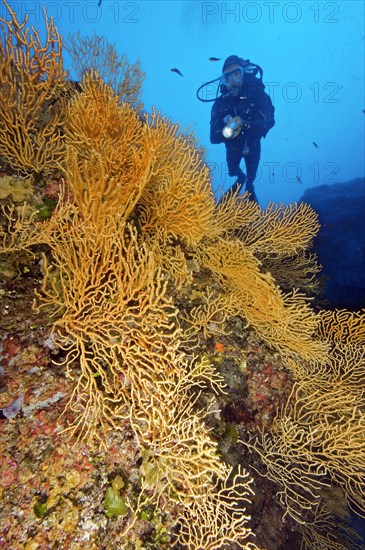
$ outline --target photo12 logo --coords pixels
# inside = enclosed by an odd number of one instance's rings
[[[273,102],[281,98],[288,103],[296,103],[302,100],[311,99],[315,103],[339,103],[341,97],[339,97],[342,87],[336,81],[329,81],[322,84],[318,82],[314,82],[310,85],[304,86],[298,82],[294,81],[286,82],[282,83],[277,81],[265,81],[265,91],[271,98]],[[207,83],[201,91],[202,98],[206,101],[213,101],[219,96],[219,83],[215,82],[213,83]]]
[[[335,162],[331,161],[323,163],[316,162],[310,165],[303,166],[299,163],[294,161],[290,161],[283,164],[277,161],[265,161],[259,165],[255,182],[263,182],[275,184],[283,183],[304,185],[307,186],[323,184],[331,184],[339,182],[338,175],[340,171],[339,165]],[[215,162],[207,162],[211,174],[211,178],[219,182],[224,185],[231,181],[227,164],[224,162],[219,163]]]
[[[221,2],[210,2],[202,2],[202,9],[201,14],[203,23],[211,22],[214,20],[223,23],[256,23],[260,21],[265,21],[269,23],[285,22],[290,24],[297,23],[304,19],[308,20],[314,23],[322,23],[331,24],[338,23],[339,5],[337,2],[283,2],[275,1]]]
[[[17,13],[19,20],[23,20],[27,15],[32,18],[34,24],[40,23],[43,19],[44,9],[49,17],[52,17],[55,23],[62,22],[74,23],[80,21],[93,24],[98,23],[106,12],[111,14],[114,23],[125,23],[132,24],[139,23],[138,15],[139,7],[138,2],[105,1],[99,0],[90,1],[70,0],[56,1],[58,0],[50,0],[45,2],[28,0],[9,0],[7,3],[11,9]],[[5,18],[7,14],[7,10],[5,4],[1,2],[0,12],[0,16]]]
[[[322,84],[315,82],[308,86],[303,86],[299,83],[294,81],[285,83],[275,82],[269,82],[265,82],[265,87],[273,102],[281,95],[282,99],[286,102],[291,103],[296,103],[303,99],[308,99],[308,94],[314,103],[338,103],[340,90],[342,89],[340,85],[333,81],[326,82]]]

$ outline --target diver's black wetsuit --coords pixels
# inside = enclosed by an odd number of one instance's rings
[[[238,96],[229,95],[222,85],[222,95],[214,102],[211,113],[210,130],[210,140],[212,144],[225,143],[227,164],[230,176],[236,176],[237,180],[229,191],[234,191],[245,183],[246,178],[239,166],[242,158],[245,160],[247,176],[246,188],[255,198],[253,183],[255,179],[260,159],[261,147],[260,141],[275,124],[274,115],[275,110],[269,96],[265,91],[261,80],[251,81],[243,81]],[[222,132],[227,115],[238,116],[245,121],[249,121],[249,127],[243,129],[237,137],[230,139],[223,138]]]

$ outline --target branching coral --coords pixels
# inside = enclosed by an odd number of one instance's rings
[[[231,542],[235,542],[249,550],[257,549],[256,544],[247,541],[249,534],[247,530],[246,522],[250,519],[244,512],[243,505],[250,500],[249,480],[246,474],[239,471],[235,476],[228,476],[224,483],[217,484],[214,491],[209,493],[205,492],[194,500],[189,508],[185,508],[180,521],[179,542],[194,550],[201,549],[203,543],[205,549],[210,550],[221,548]]]
[[[270,203],[265,210],[256,214],[255,219],[244,224],[236,233],[239,238],[255,255],[261,261],[263,270],[270,273],[282,290],[287,291],[293,288],[298,288],[310,295],[319,293],[323,287],[323,282],[318,276],[322,267],[318,265],[316,255],[308,252],[311,246],[313,238],[319,229],[318,216],[307,203],[285,205],[277,205]]]
[[[64,154],[64,142],[61,131],[64,118],[65,98],[65,81],[66,73],[63,68],[61,49],[61,38],[52,19],[46,19],[46,39],[44,45],[36,29],[27,27],[27,17],[22,23],[18,22],[14,13],[8,5],[11,20],[0,19],[3,32],[0,42],[0,91],[2,99],[2,107],[0,113],[0,154],[15,169],[23,173],[38,173],[43,170],[55,167]]]
[[[67,112],[65,128],[66,134],[66,146],[65,171],[69,188],[81,215],[86,216],[92,215],[94,220],[102,229],[104,221],[108,216],[119,215],[126,220],[135,207],[150,176],[152,159],[152,153],[147,144],[144,128],[136,112],[124,103],[120,107],[112,89],[98,78],[97,73],[88,73],[82,83],[82,92],[71,101]]]
[[[334,548],[336,543],[326,537],[318,517],[322,515],[324,487],[340,487],[349,507],[365,515],[365,494],[363,482],[365,474],[365,443],[364,439],[365,419],[364,383],[365,379],[365,352],[363,343],[364,312],[353,313],[345,311],[322,312],[320,330],[321,336],[328,339],[332,346],[326,362],[319,365],[315,373],[305,369],[292,367],[299,379],[285,407],[278,415],[270,433],[264,434],[252,444],[267,467],[267,475],[281,486],[280,499],[287,513],[308,527],[305,537],[311,532],[315,540],[321,540],[324,548]],[[311,528],[312,514],[316,518]]]
[[[0,254],[8,253],[13,253],[18,251],[31,250],[32,246],[44,243],[44,237],[40,234],[39,227],[35,220],[36,216],[35,212],[29,215],[27,211],[27,206],[25,202],[22,207],[17,208],[13,205],[8,208],[1,207],[1,216],[4,221],[4,226],[0,224]]]
[[[321,368],[321,377],[325,385],[328,380],[336,379],[346,393],[355,397],[358,406],[364,410],[365,404],[365,390],[364,386],[365,376],[365,311],[351,312],[344,310],[336,310],[334,311],[323,311],[320,316],[321,318],[320,331],[322,337],[329,340],[331,347],[329,358],[329,362],[330,368]]]
[[[52,266],[47,267],[39,305],[55,308],[56,325],[62,334],[61,342],[67,352],[65,363],[67,369],[76,359],[82,369],[68,408],[75,414],[70,430],[91,444],[96,436],[103,444],[108,429],[120,430],[124,418],[129,421],[137,438],[143,460],[141,469],[142,487],[140,506],[144,503],[143,494],[154,505],[167,496],[181,507],[182,518],[194,520],[194,527],[184,527],[183,541],[188,540],[187,532],[203,532],[208,529],[201,516],[196,519],[194,509],[199,498],[201,508],[208,507],[204,518],[210,517],[208,511],[216,506],[220,512],[220,520],[214,523],[216,531],[210,534],[210,548],[216,548],[219,540],[242,542],[251,534],[243,510],[234,521],[230,519],[231,502],[222,500],[215,494],[217,483],[224,487],[231,471],[218,457],[217,447],[205,425],[206,412],[200,411],[196,404],[203,388],[209,386],[216,392],[223,391],[222,379],[207,361],[188,358],[180,349],[181,331],[177,322],[177,311],[166,292],[167,282],[154,260],[153,252],[140,243],[136,230],[130,225],[125,227],[119,217],[107,217],[102,234],[98,225],[89,218],[80,217],[74,207],[65,205],[57,210],[51,222],[43,228],[43,238],[53,250]],[[242,499],[243,476],[230,490],[231,498]],[[245,478],[246,498],[250,492]],[[139,513],[138,505],[133,517]]]
[[[271,344],[291,356],[296,355],[306,359],[322,361],[325,357],[327,352],[327,345],[314,337],[319,320],[310,308],[304,295],[295,291],[291,294],[283,295],[276,285],[270,274],[261,272],[259,262],[252,253],[240,240],[229,241],[220,238],[212,242],[207,242],[200,248],[199,255],[201,263],[212,271],[228,294],[233,292],[235,297],[235,303],[231,309],[231,313],[244,315],[250,324]]]
[[[281,501],[287,512],[299,522],[307,521],[302,515],[305,509],[314,511],[320,501],[320,490],[323,485],[338,484],[343,487],[350,505],[354,504],[365,512],[365,494],[363,484],[365,457],[365,444],[364,440],[365,414],[358,405],[356,396],[348,394],[343,388],[341,382],[333,381],[331,385],[327,381],[325,390],[323,382],[310,379],[301,382],[297,385],[284,410],[280,413],[273,426],[271,434],[263,435],[258,448],[262,458],[268,468],[269,477],[280,483],[283,488],[280,494]]]
[[[272,253],[281,255],[288,254],[297,254],[300,250],[309,248],[313,238],[319,229],[318,216],[308,204],[300,203],[299,205],[291,204],[287,206],[270,203],[265,210],[260,213],[253,222],[241,228],[238,233],[239,238],[244,243],[246,247],[253,251],[268,254]]]
[[[179,506],[181,515],[178,521],[177,539],[182,544],[195,549],[204,548],[208,549],[219,548],[223,543],[234,542],[242,544],[244,548],[257,548],[253,543],[248,542],[251,532],[248,526],[249,517],[244,513],[244,507],[251,494],[250,481],[246,473],[239,471],[234,477],[231,469],[220,460],[217,450],[217,444],[211,437],[205,425],[205,419],[210,411],[210,406],[204,411],[196,406],[205,385],[217,392],[222,391],[222,379],[205,359],[187,364],[175,364],[173,374],[163,385],[156,387],[150,404],[146,402],[142,411],[140,405],[144,399],[135,400],[136,408],[131,415],[131,421],[143,449],[141,454],[143,459],[140,470],[142,475],[142,495],[145,491],[148,501],[157,502],[168,498]],[[158,403],[157,397],[160,391],[165,403]]]
[[[119,102],[126,102],[137,110],[142,109],[141,95],[144,76],[139,60],[132,65],[129,63],[126,55],[119,55],[114,46],[107,41],[106,37],[97,36],[95,32],[91,37],[81,37],[80,32],[69,36],[64,46],[65,50],[71,55],[73,67],[80,81],[90,71],[98,71],[100,78],[108,85],[112,88]]]
[[[348,344],[356,344],[362,346],[365,344],[365,309],[358,312],[352,312],[344,310],[337,310],[333,311],[329,310],[320,312],[320,332],[323,338],[326,338],[335,344],[347,345]]]
[[[199,305],[195,306],[189,311],[189,315],[185,319],[188,321],[192,334],[202,332],[206,338],[213,333],[218,333],[225,334],[227,329],[225,329],[227,318],[234,312],[235,296],[234,292],[224,294],[220,293],[215,293],[208,287]]]
[[[203,162],[200,154],[192,144],[192,140],[188,138],[178,134],[178,124],[173,124],[154,112],[149,118],[145,127],[149,146],[154,155],[153,166],[150,179],[141,198],[141,228],[144,233],[159,232],[160,237],[165,240],[171,235],[182,239],[189,244],[193,246],[207,234],[214,232],[212,220],[214,208],[214,198],[210,183],[208,168]]]
[[[53,263],[47,269],[42,288],[41,306],[52,306],[57,319],[55,324],[61,330],[68,353],[66,365],[70,364],[72,358],[80,360],[81,374],[75,389],[76,403],[72,402],[72,407],[78,414],[77,426],[87,429],[94,435],[99,433],[98,426],[113,414],[112,403],[117,403],[119,410],[130,399],[129,384],[133,375],[136,383],[148,385],[148,376],[143,376],[144,369],[152,369],[155,358],[161,359],[154,367],[158,377],[158,366],[161,370],[176,347],[173,320],[175,313],[170,302],[165,296],[166,286],[159,270],[155,268],[153,254],[139,244],[136,232],[132,227],[127,227],[116,217],[108,217],[102,233],[99,226],[90,219],[80,218],[74,208],[65,207],[55,214],[59,217],[57,225],[49,225],[43,239],[51,246],[53,253]],[[136,372],[128,373],[134,365]]]
[[[257,217],[260,216],[261,210],[260,206],[255,202],[248,199],[247,195],[239,196],[235,193],[229,193],[224,195],[221,201],[216,206],[214,213],[213,223],[216,229],[216,235],[223,236],[229,234],[233,231],[236,236],[239,236],[243,229],[256,221]]]
[[[351,550],[360,550],[364,547],[361,543],[361,539],[355,530],[339,518],[335,518],[325,506],[321,505],[315,512],[314,522],[299,526],[303,536],[301,550],[347,550],[351,547]],[[342,540],[340,541],[338,535],[339,527],[342,535]]]
[[[321,267],[318,263],[316,255],[303,250],[294,256],[288,255],[283,256],[270,254],[271,255],[259,254],[258,256],[262,263],[263,270],[270,273],[274,277],[275,281],[283,291],[288,291],[293,288],[298,288],[309,296],[314,295],[318,295],[323,290],[324,282],[321,276],[318,275],[321,273]]]
[[[127,219],[137,204],[143,233],[158,232],[165,243],[172,235],[193,243],[210,230],[214,202],[206,167],[202,162],[200,155],[192,145],[190,138],[177,135],[178,128],[155,113],[143,124],[137,114],[125,103],[119,106],[112,89],[99,79],[97,75],[90,73],[84,79],[82,85],[83,92],[71,102],[66,118],[66,134],[67,148],[65,168],[70,189],[80,210],[86,213],[93,213],[95,220],[103,210],[101,225],[104,217],[118,211]]]

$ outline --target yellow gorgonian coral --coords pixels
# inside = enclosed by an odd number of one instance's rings
[[[17,20],[15,14],[5,2],[11,17],[8,21],[0,17],[1,27],[3,31],[0,42],[0,91],[2,99],[2,106],[0,112],[0,154],[17,171],[27,174],[38,173],[46,169],[55,168],[64,154],[64,140],[62,134],[66,102],[65,93],[67,88],[65,80],[67,73],[64,69],[61,50],[62,41],[54,22],[46,17],[46,38],[43,45],[39,32],[27,26],[27,17],[21,24]]]
[[[328,345],[315,336],[319,321],[316,315],[311,309],[304,295],[295,291],[291,294],[284,295],[277,287],[271,274],[262,272],[259,261],[247,247],[239,240],[228,241],[219,237],[213,242],[204,242],[199,251],[199,257],[202,264],[210,269],[214,275],[219,281],[227,296],[227,307],[233,313],[243,315],[259,334],[271,344],[289,356],[297,356],[314,361],[323,361],[326,357]],[[231,294],[235,295],[233,307]]]
[[[214,204],[214,199],[209,176],[209,169],[204,163],[200,154],[189,138],[178,134],[178,125],[167,120],[154,112],[147,120],[145,129],[149,147],[154,156],[153,165],[149,181],[141,198],[141,219],[142,231],[149,233],[159,231],[161,237],[165,239],[170,235],[181,238],[194,247],[204,236],[212,231]]]
[[[307,203],[293,204],[287,205],[270,203],[265,210],[261,211],[256,217],[254,221],[241,228],[237,234],[246,247],[255,252],[280,255],[287,254],[295,254],[302,250],[310,247],[313,239],[319,229],[318,216],[312,208]]]
[[[252,445],[259,453],[267,467],[267,475],[281,486],[280,499],[287,513],[299,522],[304,522],[302,516],[303,510],[315,511],[321,500],[321,491],[324,486],[339,485],[344,491],[348,504],[355,509],[365,513],[365,494],[363,482],[365,462],[365,443],[364,438],[365,416],[363,408],[358,403],[358,397],[343,387],[341,380],[335,379],[323,381],[320,377],[304,379],[295,385],[286,406],[276,419],[270,433],[264,434]]]
[[[65,42],[64,47],[70,55],[72,60],[72,65],[80,82],[89,71],[98,71],[100,78],[108,85],[112,88],[120,103],[122,101],[131,105],[134,109],[139,110],[143,107],[141,100],[142,88],[142,84],[145,76],[141,68],[139,60],[131,66],[125,54],[120,55],[115,48],[108,40],[105,36],[99,36],[95,33],[91,36],[81,37],[80,31],[75,34],[69,35]]]
[[[144,187],[151,176],[152,153],[147,143],[142,122],[136,112],[126,104],[119,105],[112,88],[103,82],[96,73],[88,73],[82,83],[82,93],[76,95],[68,106],[65,124],[66,138],[66,150],[64,166],[69,189],[80,212],[85,216],[92,215],[94,222],[102,228],[106,217],[118,214],[126,220],[140,198]]]

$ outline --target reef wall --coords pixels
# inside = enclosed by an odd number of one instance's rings
[[[314,240],[314,250],[318,256],[318,260],[323,266],[323,274],[329,277],[322,296],[328,303],[327,307],[336,308],[359,309],[365,307],[365,178],[358,178],[352,181],[330,185],[323,185],[307,190],[300,200],[310,204],[319,215],[320,229]]]

